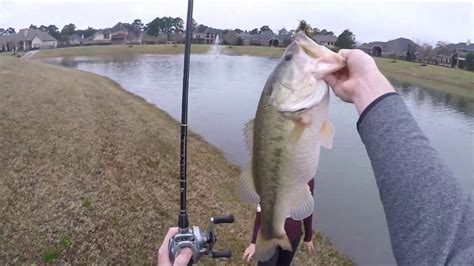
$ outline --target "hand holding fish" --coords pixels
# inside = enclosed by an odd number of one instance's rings
[[[304,245],[307,251],[311,253],[314,251],[314,245],[311,239],[310,241],[306,242],[305,240]]]
[[[247,260],[245,261],[250,262],[251,258],[254,256],[255,252],[255,244],[252,243],[245,249],[244,254],[242,258],[242,260]]]
[[[373,101],[381,95],[394,91],[393,87],[378,69],[372,57],[360,50],[356,49],[353,50],[341,49],[338,54],[346,59],[346,67],[337,72],[328,74],[324,78],[327,83],[331,86],[335,94],[343,100],[345,101],[354,103],[359,114]]]

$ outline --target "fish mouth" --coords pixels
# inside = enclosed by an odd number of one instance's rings
[[[273,106],[280,106],[277,108],[280,112],[287,113],[301,113],[311,109],[315,107],[319,106],[322,101],[329,93],[329,86],[323,81],[327,86],[317,88],[314,92],[297,101],[291,102],[290,103],[278,102],[273,98],[271,99]],[[291,90],[279,81],[276,81],[280,84],[289,90]]]
[[[345,64],[346,62],[345,58],[340,55],[336,53],[334,53],[325,47],[318,44],[307,36],[304,32],[301,31],[296,34],[294,42],[298,45],[298,46],[302,48],[305,53],[311,57],[317,59],[328,56],[336,57],[334,59],[341,62],[341,63]]]
[[[293,87],[289,85],[283,83],[282,81],[278,80],[277,79],[277,83],[286,89],[291,91],[293,92],[301,90],[307,83],[307,81],[305,81],[303,85],[299,86],[296,88]]]

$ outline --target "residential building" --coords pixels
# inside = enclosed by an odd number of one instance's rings
[[[419,46],[411,40],[406,38],[399,38],[385,42],[378,41],[366,43],[361,44],[358,48],[373,56],[392,57],[392,56],[399,57],[407,57],[407,52],[411,49],[415,49]]]
[[[335,41],[336,43],[337,38],[335,35],[331,35],[315,34],[312,39],[317,43],[324,46],[329,47],[334,47]]]
[[[68,44],[71,46],[75,46],[82,45],[84,41],[84,38],[76,34],[74,34],[68,37]]]
[[[28,29],[21,29],[18,33],[9,35],[4,35],[0,36],[0,40],[1,50],[6,51],[17,50],[26,51],[34,49],[47,49],[56,48],[58,43],[56,39],[46,32],[39,30],[26,28]]]
[[[454,50],[451,62],[451,66],[454,67],[458,68],[465,69],[466,65],[466,57],[468,53],[473,53],[474,55],[474,44],[469,44],[471,45],[464,45],[464,47],[456,48]]]
[[[199,31],[193,32],[193,42],[199,44],[214,44],[216,39],[220,32],[219,30],[213,28],[207,27],[207,28],[200,32]],[[219,44],[222,44],[222,38],[219,38]]]
[[[250,34],[244,33],[240,34],[241,39],[242,37],[243,43],[244,45],[248,45],[267,46],[280,46],[281,42],[281,40],[279,36],[278,36],[270,30],[269,30],[256,34]]]

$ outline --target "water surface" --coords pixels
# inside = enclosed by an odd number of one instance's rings
[[[354,107],[341,101],[332,94],[329,117],[335,127],[336,134],[332,151],[322,149],[320,166],[316,175],[315,197],[316,201],[315,220],[315,227],[329,237],[336,248],[360,264],[391,264],[395,263],[391,249],[386,222],[370,163],[355,126],[358,116]],[[241,130],[244,124],[254,117],[261,91],[267,78],[278,60],[257,57],[241,56],[224,56],[196,55],[192,54],[191,59],[190,90],[189,97],[189,124],[190,128],[221,149],[229,160],[243,167],[249,157],[246,151]],[[455,174],[467,193],[472,193],[474,186],[474,98],[461,97],[445,92],[420,88],[406,83],[393,81],[417,121],[432,143]],[[183,59],[181,55],[139,55],[137,56],[115,58],[83,57],[54,59],[50,62],[91,72],[108,77],[118,82],[126,89],[142,97],[180,120],[181,90]]]

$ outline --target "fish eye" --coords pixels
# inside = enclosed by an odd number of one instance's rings
[[[290,61],[291,60],[293,55],[291,54],[287,54],[286,56],[285,54],[284,60],[286,61]]]

